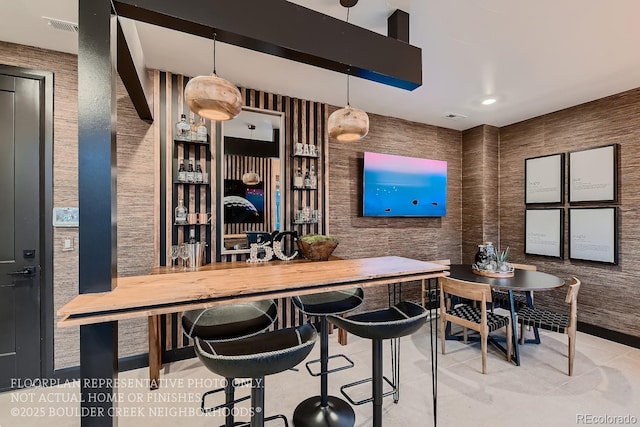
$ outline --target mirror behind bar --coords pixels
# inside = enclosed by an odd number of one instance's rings
[[[216,153],[224,153],[216,156],[217,170],[216,196],[217,200],[217,237],[216,241],[218,260],[224,255],[240,255],[249,253],[246,232],[264,232],[269,233],[286,228],[283,222],[284,192],[281,187],[278,210],[276,206],[276,180],[282,186],[285,165],[284,156],[284,136],[281,131],[284,127],[284,114],[276,111],[244,107],[241,113],[231,121],[222,122],[216,146]]]

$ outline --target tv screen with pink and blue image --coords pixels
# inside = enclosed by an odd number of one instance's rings
[[[401,156],[368,152],[364,152],[363,188],[363,215],[378,217],[441,217],[446,215],[447,162],[445,161]]]

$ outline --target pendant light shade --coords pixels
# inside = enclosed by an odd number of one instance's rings
[[[230,82],[220,77],[216,73],[216,35],[214,32],[213,37],[213,71],[211,75],[207,76],[198,76],[190,80],[185,87],[184,96],[189,109],[199,116],[209,119],[219,121],[223,121],[232,119],[240,113],[242,105],[242,97],[240,92],[236,86]]]
[[[355,141],[367,136],[369,129],[369,118],[365,111],[350,106],[350,98],[349,75],[350,70],[347,71],[347,106],[332,113],[329,117],[327,126],[330,137],[334,138],[340,141]],[[356,5],[359,0],[340,0],[341,5],[347,8],[347,17],[346,22],[349,23],[349,12],[350,8]]]
[[[199,116],[213,120],[222,121],[232,119],[240,113],[242,105],[242,97],[240,92],[234,84],[214,74],[207,76],[199,76],[192,79],[187,83],[184,95],[189,109]]]
[[[328,125],[329,135],[334,138],[340,141],[355,141],[360,139],[367,135],[369,130],[369,118],[365,111],[347,105],[347,106],[334,112],[329,116]]]

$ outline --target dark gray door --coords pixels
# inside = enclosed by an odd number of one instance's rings
[[[40,348],[41,330],[40,289],[40,228],[40,142],[41,138],[40,119],[41,103],[40,82],[33,79],[0,75],[0,391],[15,387],[11,379],[40,378]]]

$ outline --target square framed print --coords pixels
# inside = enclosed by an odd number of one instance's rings
[[[525,204],[545,203],[550,204],[559,203],[563,203],[564,187],[564,154],[557,154],[525,159]]]
[[[564,248],[564,208],[551,208],[547,209],[525,209],[525,254],[538,255],[560,258],[563,258]]]
[[[593,208],[569,208],[569,259],[592,261],[618,265],[618,209],[614,207],[597,207]]]
[[[594,202],[612,202],[616,201],[617,195],[617,164],[618,148],[617,144],[571,152],[569,154],[569,203]]]

